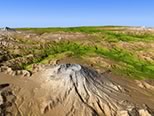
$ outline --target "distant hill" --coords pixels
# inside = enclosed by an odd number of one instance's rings
[[[8,27],[3,27],[5,28],[1,28],[0,30],[3,31],[17,31],[15,29]]]

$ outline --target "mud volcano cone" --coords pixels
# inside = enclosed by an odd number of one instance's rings
[[[62,65],[58,65],[51,67],[49,67],[45,69],[40,77],[42,83],[41,87],[43,88],[47,88],[47,91],[50,96],[44,102],[42,106],[42,113],[45,114],[49,114],[63,116],[93,116],[97,115],[104,116],[130,116],[132,115],[139,116],[146,113],[148,114],[145,116],[150,116],[149,110],[146,109],[148,108],[138,107],[125,99],[129,97],[125,92],[125,90],[119,85],[110,81],[110,80],[102,75],[98,74],[97,72],[86,67],[81,66],[77,64],[60,64]]]

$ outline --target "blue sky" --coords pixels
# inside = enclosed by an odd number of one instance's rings
[[[153,26],[154,28],[154,0],[0,0],[0,27],[8,26],[13,27],[45,27],[78,26],[91,26],[96,25],[94,26],[100,25],[98,26],[105,25],[119,25],[142,26]]]

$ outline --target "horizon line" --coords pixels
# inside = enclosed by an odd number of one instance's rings
[[[81,25],[79,26],[24,26],[18,27],[20,26],[15,27],[13,26],[12,28],[72,28],[85,27],[141,27],[150,28],[154,28],[154,26],[150,26],[140,25]],[[7,27],[11,28],[12,27],[10,26],[3,26],[5,27],[0,27],[0,28],[4,28]]]

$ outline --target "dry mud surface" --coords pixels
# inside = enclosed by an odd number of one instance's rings
[[[125,78],[115,77],[111,74],[105,74],[105,75],[97,73],[95,70],[76,64],[61,64],[57,65],[45,66],[42,70],[29,77],[11,76],[2,72],[0,74],[0,112],[1,116],[37,116],[154,116],[154,98],[153,100],[154,93],[153,85],[145,86],[149,84],[142,81],[137,81],[129,80]],[[147,88],[150,86],[152,88]]]

